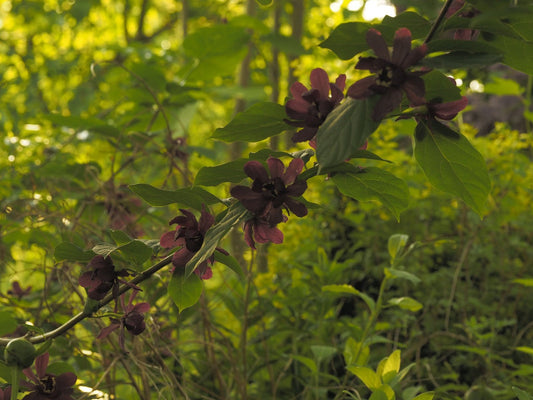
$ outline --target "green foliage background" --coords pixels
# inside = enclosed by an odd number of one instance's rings
[[[394,209],[372,201],[359,203],[341,194],[330,179],[313,180],[305,199],[321,205],[310,210],[311,217],[285,224],[283,245],[264,247],[252,258],[237,239],[222,242],[243,265],[253,264],[253,284],[247,285],[243,277],[218,262],[198,304],[180,312],[166,293],[171,271],[164,268],[143,285],[142,300],[152,304],[145,334],[127,341],[128,354],[120,350],[115,336],[103,341],[94,339],[108,318],[86,319],[50,346],[51,359],[77,372],[79,385],[99,390],[87,396],[78,390],[75,398],[161,399],[243,399],[243,386],[249,399],[373,398],[360,372],[346,371],[345,365],[351,358],[375,371],[380,361],[400,348],[402,368],[412,364],[406,377],[392,385],[397,399],[412,400],[418,393],[432,391],[441,399],[512,399],[519,395],[514,386],[533,394],[532,322],[533,250],[531,113],[525,112],[526,129],[514,130],[502,120],[487,136],[476,136],[476,129],[458,120],[461,130],[486,159],[492,186],[487,209],[482,219],[457,199],[430,186],[413,156],[411,120],[384,124],[369,138],[369,149],[391,163],[364,159],[365,167],[379,166],[406,181],[411,200],[397,222]],[[74,260],[93,257],[88,250],[103,242],[112,243],[116,259],[136,272],[164,255],[156,245],[180,207],[190,208],[198,195],[219,212],[224,206],[208,199],[202,188],[220,197],[227,197],[229,185],[200,181],[185,195],[201,167],[213,166],[243,157],[268,143],[262,136],[256,145],[230,144],[210,138],[231,121],[236,112],[265,101],[283,102],[294,79],[308,84],[309,71],[321,65],[332,77],[345,72],[350,82],[360,77],[350,61],[341,61],[330,51],[319,46],[341,22],[362,21],[362,11],[349,11],[345,0],[339,12],[332,12],[329,1],[277,1],[268,7],[241,1],[10,0],[0,3],[0,256],[0,334],[50,331],[84,308],[85,295],[77,281],[86,264]],[[458,67],[454,72],[463,82],[464,95],[473,79],[485,84],[486,96],[510,94],[530,106],[531,77],[524,86],[495,69]],[[181,190],[178,204],[153,206],[141,201],[133,184],[148,184],[167,191]],[[359,343],[389,267],[400,276],[388,277],[383,292],[384,307],[365,343]],[[387,247],[390,235],[407,234],[414,250],[397,260]],[[408,7],[433,20],[441,1],[397,2],[399,11]],[[285,133],[267,141],[273,149],[296,150]],[[118,247],[137,237],[140,259]],[[32,291],[21,297],[8,293],[14,280]],[[58,254],[56,249],[63,242],[76,244]]]

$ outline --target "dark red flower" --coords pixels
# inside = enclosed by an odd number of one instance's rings
[[[271,224],[266,220],[258,217],[254,217],[244,222],[244,230],[245,240],[249,247],[256,250],[255,242],[262,243],[273,242],[271,243],[279,244],[283,242],[284,237],[282,232],[277,228],[277,224]],[[288,218],[285,215],[283,223]]]
[[[9,386],[10,387],[2,388],[0,390],[0,400],[10,400],[11,398],[11,387]]]
[[[292,160],[286,170],[282,161],[276,158],[270,157],[267,161],[269,173],[259,161],[250,161],[245,164],[244,171],[253,181],[251,188],[243,185],[234,186],[231,190],[231,195],[236,198],[250,211],[254,213],[253,217],[245,222],[244,228],[246,241],[251,248],[255,248],[254,237],[257,242],[262,243],[268,242],[279,243],[283,242],[283,234],[275,226],[288,219],[283,213],[284,209],[300,217],[307,215],[307,209],[304,204],[295,199],[303,194],[307,188],[307,182],[296,179],[304,167],[303,160],[296,158]]]
[[[37,375],[29,368],[23,370],[24,375],[32,382],[23,382],[20,384],[30,390],[30,393],[25,396],[22,400],[44,400],[48,399],[65,400],[74,400],[72,396],[73,390],[72,386],[76,383],[77,378],[75,374],[71,372],[63,373],[58,376],[46,372],[49,360],[49,354],[45,353],[35,358],[35,367]]]
[[[32,286],[29,286],[23,290],[18,281],[13,281],[11,285],[11,289],[8,290],[7,294],[14,296],[16,296],[19,300],[31,292]]]
[[[310,75],[311,88],[309,91],[301,82],[296,82],[291,85],[290,91],[293,98],[286,103],[285,108],[287,114],[290,119],[284,120],[290,125],[304,128],[294,134],[292,138],[293,142],[300,142],[312,140],[315,136],[319,127],[325,120],[328,114],[341,102],[344,97],[343,90],[344,92],[346,76],[342,74],[336,79],[335,83],[330,83],[328,75],[322,68],[315,68]]]
[[[213,225],[215,220],[213,216],[203,207],[199,221],[196,218],[189,210],[179,209],[184,214],[173,219],[168,224],[178,224],[176,230],[163,234],[160,239],[160,245],[164,248],[170,248],[181,247],[174,253],[172,262],[175,267],[184,268],[188,262],[192,259],[195,253],[199,251],[202,246],[206,232]],[[214,261],[214,254],[196,268],[195,273],[202,279],[206,280],[212,278],[212,271],[210,267]],[[227,255],[228,254],[224,249],[215,249]]]
[[[427,53],[427,46],[424,44],[411,50],[411,32],[406,28],[399,28],[395,34],[393,47],[391,55],[384,39],[379,31],[371,29],[367,32],[366,39],[369,46],[373,50],[377,57],[361,57],[356,65],[356,69],[368,70],[375,74],[364,78],[353,84],[347,91],[347,95],[356,99],[364,99],[376,94],[381,96],[373,110],[372,117],[375,121],[381,120],[385,115],[398,107],[401,103],[404,92],[411,103],[420,102],[425,93],[425,84],[419,76],[428,71],[408,71],[409,67],[416,65]]]
[[[119,282],[126,283],[118,278],[122,276],[127,276],[130,274],[124,269],[115,272],[115,267],[112,260],[109,256],[104,258],[102,255],[97,255],[89,262],[88,267],[93,270],[85,272],[79,277],[79,284],[87,290],[88,297],[94,300],[102,300],[108,292],[112,289],[115,299],[118,297]]]
[[[133,290],[130,296],[129,302],[125,306],[123,294],[120,298],[121,305],[124,312],[123,316],[119,319],[111,318],[111,323],[109,326],[102,329],[96,339],[101,339],[107,337],[112,332],[117,329],[122,328],[119,334],[119,345],[124,351],[124,331],[126,330],[135,336],[140,334],[146,329],[143,313],[148,312],[151,304],[144,302],[133,305],[133,301],[139,291]]]

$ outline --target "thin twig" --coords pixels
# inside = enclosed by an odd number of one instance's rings
[[[447,12],[454,0],[447,0],[440,12],[437,18],[433,24],[430,31],[424,41],[425,45],[426,44],[431,40],[437,31],[445,17]]]

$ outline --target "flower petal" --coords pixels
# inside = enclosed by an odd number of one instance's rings
[[[427,53],[428,49],[426,44],[417,47],[410,51],[409,55],[405,58],[402,64],[402,67],[406,68],[415,65],[423,58],[424,58]]]
[[[302,129],[294,134],[291,138],[291,140],[295,143],[302,142],[310,140],[314,138],[318,130],[318,127],[309,127],[307,126]]]
[[[177,242],[175,239],[176,231],[170,231],[172,232],[167,232],[162,235],[160,239],[160,246],[164,248],[173,248],[177,246]],[[81,276],[80,279],[81,281]]]
[[[150,304],[146,302],[140,302],[142,303],[137,303],[132,309],[131,311],[134,311],[140,313],[144,313],[149,311],[150,309]]]
[[[374,92],[369,88],[375,84],[375,80],[376,80],[375,76],[368,76],[358,81],[351,85],[347,92],[347,96],[351,97],[355,99],[363,99],[371,96]]]
[[[387,114],[395,109],[400,105],[403,95],[400,89],[391,87],[387,92],[382,95],[376,104],[372,113],[372,117],[375,121],[379,121],[383,119]]]
[[[303,203],[297,201],[289,197],[285,200],[285,204],[289,209],[292,213],[299,217],[303,217],[308,214],[308,211],[306,207]]]
[[[411,32],[406,28],[400,28],[395,32],[393,48],[391,62],[399,66],[406,67],[404,64],[404,61],[410,53],[411,49]]]
[[[296,197],[300,196],[304,193],[307,188],[307,184],[306,181],[300,180],[299,180],[290,185],[287,189],[287,195],[289,196]]]
[[[35,359],[35,366],[38,378],[43,378],[46,374],[46,369],[48,365],[49,361],[49,353],[47,352],[39,356]]]
[[[409,76],[403,84],[402,88],[406,94],[411,104],[417,105],[425,103],[425,98],[424,100],[425,92],[425,84],[423,79],[418,76]]]
[[[267,182],[269,179],[268,174],[264,166],[258,161],[253,160],[248,162],[244,165],[244,171],[251,179],[256,180],[256,179],[262,182]]]
[[[270,171],[270,175],[272,179],[277,178],[281,178],[284,171],[285,167],[282,161],[278,159],[273,157],[269,157],[267,161],[268,166]]]
[[[256,249],[255,244],[253,237],[253,223],[254,219],[249,219],[251,220],[246,221],[243,228],[245,241],[251,249]]]
[[[191,260],[195,253],[191,252],[185,247],[184,247],[174,253],[172,260],[172,264],[176,267],[185,267],[187,263]]]
[[[200,233],[205,234],[210,227],[214,224],[215,220],[214,216],[208,212],[204,205],[202,208],[201,216],[199,222],[199,227],[198,229]]]
[[[386,41],[382,36],[380,32],[375,29],[370,28],[366,35],[366,40],[369,46],[379,58],[384,59],[382,60],[390,61],[390,56]]]
[[[290,163],[282,177],[282,180],[286,186],[288,186],[292,184],[295,180],[298,175],[302,172],[304,165],[304,163],[302,159],[298,158],[293,158]]]
[[[346,83],[346,75],[344,74],[340,74],[337,78],[335,82],[335,85],[342,91],[344,91]]]
[[[108,326],[103,328],[100,332],[96,338],[98,339],[102,339],[106,337],[112,332],[120,327],[120,324],[118,323],[112,323],[112,324]]]
[[[329,96],[329,89],[330,91],[329,83],[329,79],[328,75],[326,71],[320,68],[312,69],[310,76],[310,80],[312,88],[319,90],[321,100],[322,99],[327,99]]]
[[[301,98],[302,94],[308,91],[308,89],[300,82],[295,82],[291,85],[290,90],[291,94],[293,98]]]
[[[454,118],[458,113],[460,111],[464,109],[468,103],[468,99],[464,96],[460,99],[455,101],[449,102],[430,105],[430,107],[434,115],[439,118],[445,120],[450,120]]]
[[[282,232],[275,226],[271,227],[268,223],[260,223],[255,226],[255,240],[260,243],[264,243],[271,242],[275,244],[281,244],[284,238]]]
[[[76,383],[77,379],[77,377],[74,373],[70,372],[66,372],[56,377],[56,387],[64,390],[65,389],[72,386]]]

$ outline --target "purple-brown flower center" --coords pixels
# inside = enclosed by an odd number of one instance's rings
[[[379,72],[376,78],[376,84],[380,86],[386,87],[390,87],[392,83],[394,74],[393,70],[391,66],[386,66]]]

